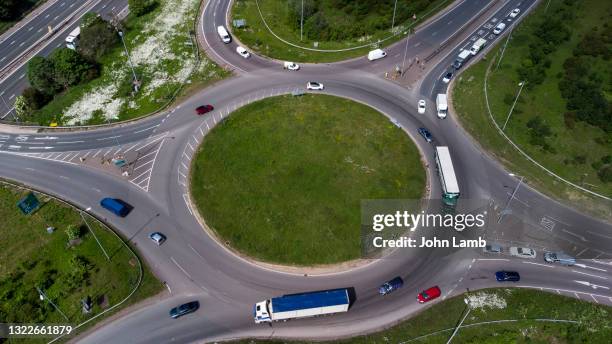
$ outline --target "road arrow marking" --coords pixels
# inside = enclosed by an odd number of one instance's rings
[[[600,288],[608,290],[610,289],[609,287],[593,284],[587,281],[582,281],[574,280],[574,282],[590,287],[594,289],[596,289]]]
[[[607,270],[599,268],[588,266],[584,264],[579,264],[577,263],[573,265],[576,266],[584,268],[591,269],[604,272],[607,272]]]
[[[583,272],[575,270],[570,270],[573,272],[585,275],[592,277],[603,279],[607,280],[607,277],[591,274],[590,274]]]
[[[587,241],[585,237],[572,232],[565,229],[562,229],[562,231],[573,236],[578,238],[579,239],[584,242],[588,242]]]

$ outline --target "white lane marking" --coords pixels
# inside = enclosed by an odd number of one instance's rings
[[[139,175],[136,177],[131,179],[131,181],[136,181],[136,180],[150,172],[152,169],[153,168],[149,168],[149,169],[144,172],[143,172]]]
[[[42,137],[35,137],[32,139],[37,140],[53,140],[58,139],[58,137],[46,136]]]
[[[56,143],[61,144],[68,144],[79,143],[83,143],[86,141],[59,141]]]
[[[117,135],[113,136],[104,138],[97,139],[98,141],[109,140],[116,138],[122,137],[120,136],[122,135]]]
[[[589,294],[593,300],[597,303],[599,303],[597,299],[591,294]]]
[[[68,177],[61,175],[60,174],[60,178],[67,180],[70,179]]]
[[[153,152],[148,153],[145,155],[139,158],[139,160],[143,159],[157,152],[155,151],[151,151]]]
[[[27,148],[31,150],[38,149],[44,149],[46,150],[54,148],[51,146],[31,146],[33,147],[29,147]]]
[[[22,147],[18,145],[9,145],[8,148],[11,149],[19,149]]]
[[[542,264],[540,263],[528,262],[522,261],[524,262],[522,263],[535,265],[542,266],[550,268],[554,268],[554,266],[552,265]]]
[[[497,258],[480,258],[476,260],[480,261],[508,261],[511,259]]]
[[[126,153],[130,151],[135,147],[139,145],[141,143],[137,143],[135,144],[129,148],[125,151],[123,152]]]
[[[150,160],[134,168],[134,172],[135,171],[143,167],[144,167],[149,164],[153,162],[153,160]]]
[[[185,203],[187,206],[187,208],[191,215],[193,215],[193,211],[192,211],[190,202],[189,202],[187,194],[183,194],[183,198]]]
[[[97,188],[92,188],[92,190],[97,191],[95,192],[101,193],[101,190]]]
[[[587,273],[575,270],[571,270],[572,272],[588,276],[601,279],[607,280],[607,277]]]
[[[95,158],[101,151],[101,149],[99,149],[93,156],[92,158]]]
[[[577,257],[581,255],[589,249],[587,248],[585,248],[577,254],[576,255]]]
[[[190,274],[172,257],[170,257],[170,258],[175,265],[181,270],[182,270],[184,274],[188,276],[190,279],[192,278]]]
[[[156,128],[160,125],[158,124],[153,126],[140,130],[132,132],[135,133],[139,133],[144,132],[151,129]]]

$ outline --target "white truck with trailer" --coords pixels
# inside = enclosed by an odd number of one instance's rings
[[[446,118],[448,109],[447,98],[446,94],[437,94],[436,101],[437,112],[437,116],[441,119],[442,119]]]
[[[292,319],[296,319],[338,313],[347,312],[350,304],[348,289],[337,289],[333,290],[320,291],[286,295],[259,302],[254,305],[254,320],[256,324],[263,323],[270,323],[274,321],[286,321]]]
[[[487,42],[485,39],[481,38],[479,38],[472,46],[470,49],[470,53],[473,55],[475,55],[485,46]]]

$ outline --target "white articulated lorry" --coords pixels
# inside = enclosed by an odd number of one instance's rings
[[[286,295],[259,302],[254,305],[254,320],[256,324],[263,323],[269,323],[275,321],[286,321],[286,320],[347,312],[350,304],[348,289],[338,289],[334,290],[320,291]]]
[[[446,118],[447,114],[448,107],[446,94],[437,94],[436,100],[437,112],[437,116],[441,119],[442,119]]]

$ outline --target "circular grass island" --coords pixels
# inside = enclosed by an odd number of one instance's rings
[[[407,135],[384,116],[370,107],[342,98],[324,95],[305,95],[298,97],[288,95],[264,99],[240,108],[219,124],[206,135],[194,159],[191,174],[191,191],[197,207],[207,224],[223,242],[242,254],[270,263],[307,266],[336,263],[360,258],[360,201],[364,199],[420,199],[424,194],[426,177],[417,148]]]

